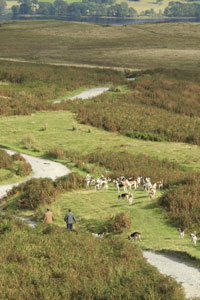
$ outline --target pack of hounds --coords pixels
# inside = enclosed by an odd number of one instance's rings
[[[143,178],[140,176],[137,177],[137,179],[131,178],[127,178],[124,176],[122,176],[116,179],[112,179],[108,177],[106,178],[102,173],[100,177],[96,178],[92,178],[90,174],[87,174],[87,175],[84,180],[86,183],[86,187],[88,188],[94,186],[95,190],[97,191],[101,189],[109,190],[108,189],[111,183],[115,185],[116,189],[119,193],[123,190],[123,193],[122,193],[118,195],[118,198],[120,198],[128,200],[130,206],[131,205],[133,204],[133,196],[132,189],[137,190],[137,188],[141,185],[143,185],[143,189],[148,193],[149,200],[153,199],[156,193],[156,189],[162,189],[163,187],[163,180],[157,181],[153,184],[151,182],[150,178],[148,177]]]
[[[143,178],[139,175],[137,179],[130,178],[126,179],[124,175],[116,179],[107,178],[103,175],[96,179],[92,178],[88,173],[85,179],[85,180],[87,188],[88,188],[93,185],[96,191],[97,190],[104,189],[108,189],[110,183],[114,183],[119,194],[118,197],[119,198],[128,200],[130,206],[131,205],[133,204],[133,194],[131,191],[132,187],[135,191],[140,185],[143,185],[143,189],[148,192],[149,201],[150,200],[152,200],[156,193],[156,189],[162,189],[163,187],[163,180],[158,181],[153,184],[151,182],[150,178],[148,177]],[[141,241],[141,233],[139,232],[133,232],[128,236],[128,240],[132,240]],[[192,242],[196,248],[197,242],[197,236],[196,232],[190,234]],[[177,230],[180,238],[184,239],[184,231],[182,228],[178,228]],[[103,237],[105,233],[100,234],[94,233],[91,234],[96,238],[101,238]],[[124,193],[120,193],[120,189],[123,189]]]

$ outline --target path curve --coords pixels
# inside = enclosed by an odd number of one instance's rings
[[[161,254],[154,253],[149,251],[143,251],[143,256],[146,258],[148,262],[158,268],[158,269],[162,274],[172,276],[177,282],[182,283],[182,285],[185,291],[187,299],[188,298],[200,297],[200,269],[196,268],[192,265],[188,263],[186,263],[182,260],[175,257],[170,256]]]
[[[36,157],[20,153],[25,159],[27,162],[31,164],[32,170],[32,175],[31,175],[27,177],[23,180],[17,183],[5,185],[0,185],[0,199],[5,196],[6,196],[7,192],[13,188],[13,187],[18,185],[32,178],[46,178],[44,177],[50,178],[54,180],[58,177],[60,177],[68,174],[72,171],[60,163],[55,162],[50,160],[43,159]],[[12,155],[16,152],[10,150],[6,150],[4,149],[8,154]]]
[[[72,100],[80,99],[84,100],[93,98],[98,96],[109,90],[109,88],[107,87],[102,87],[98,88],[95,88],[84,91],[79,94],[75,96],[71,97],[61,100],[54,101],[53,103],[56,104],[60,103],[64,101],[70,100],[74,101]]]

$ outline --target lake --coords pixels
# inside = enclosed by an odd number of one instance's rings
[[[143,18],[145,19],[139,18],[123,18],[117,17],[119,18],[98,17],[94,16],[86,17],[53,17],[35,16],[29,17],[31,16],[20,16],[20,17],[16,19],[21,20],[44,20],[53,19],[65,21],[84,22],[106,25],[125,25],[142,23],[155,22],[200,22],[200,18],[170,18],[166,18],[162,17],[158,18],[151,18],[153,19],[147,18]],[[13,20],[12,16],[10,15],[5,15],[0,17],[0,20]]]

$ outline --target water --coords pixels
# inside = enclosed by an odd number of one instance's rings
[[[86,17],[51,17],[37,16],[31,17],[25,16],[21,16],[17,19],[22,20],[44,20],[53,19],[65,21],[82,22],[86,22],[105,25],[125,25],[142,23],[146,23],[151,22],[151,23],[156,22],[200,22],[200,18],[164,18],[164,17],[148,19],[149,18],[143,18],[145,19],[139,18],[132,18],[134,19],[128,18],[116,18],[98,17],[94,16]],[[10,20],[12,19],[11,15],[5,15],[0,17],[0,20]]]

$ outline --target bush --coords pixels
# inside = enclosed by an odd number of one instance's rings
[[[113,217],[111,217],[106,223],[104,229],[104,231],[111,233],[122,233],[124,230],[132,228],[131,227],[131,223],[130,218],[127,213],[123,212]]]
[[[56,190],[54,184],[52,180],[48,178],[43,178],[45,179],[32,179],[28,181],[24,184],[22,189],[23,191],[19,198],[17,200],[17,205],[22,208],[25,209],[36,209],[40,204],[43,205],[52,203],[55,199],[56,194]]]
[[[198,174],[195,176],[191,176],[182,181],[178,186],[174,188],[169,190],[160,197],[158,201],[158,205],[165,210],[167,214],[170,219],[177,227],[181,227],[188,231],[193,230],[197,230],[200,226],[200,180]]]
[[[84,182],[84,178],[80,175],[78,173],[74,173],[74,172],[68,175],[60,177],[55,180],[55,185],[57,189],[62,191],[64,190],[69,191],[74,189],[75,190],[79,189],[84,188],[85,184]]]

